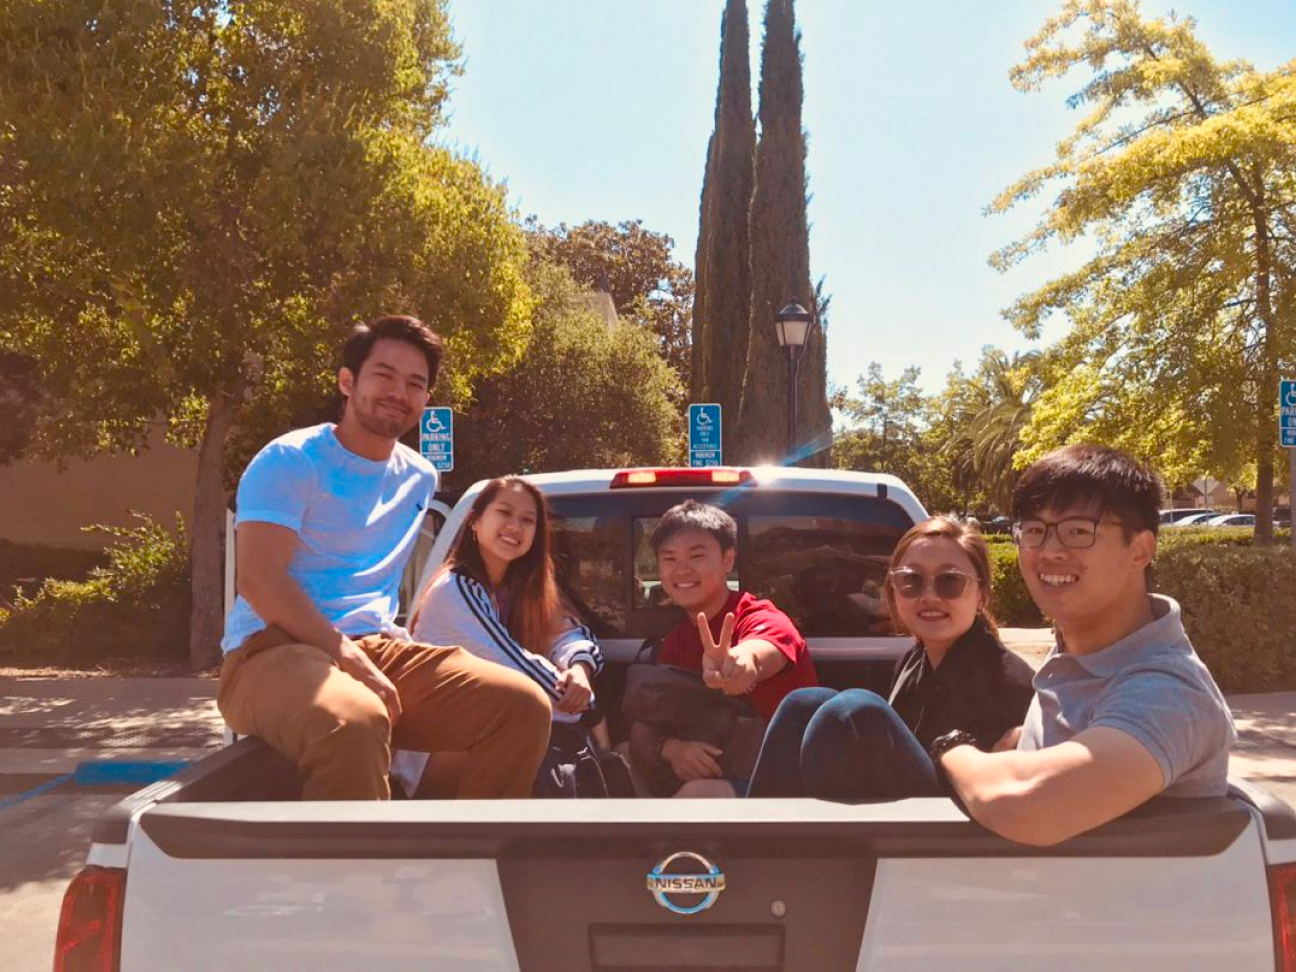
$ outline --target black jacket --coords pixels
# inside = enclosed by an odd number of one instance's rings
[[[957,729],[972,733],[981,749],[989,751],[1007,730],[1022,724],[1034,692],[1032,685],[1033,669],[1024,661],[1006,648],[979,617],[970,630],[951,646],[938,668],[933,669],[921,644],[915,645],[897,664],[888,701],[926,749],[937,737]]]

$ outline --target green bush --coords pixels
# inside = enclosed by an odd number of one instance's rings
[[[190,603],[188,559],[183,522],[177,514],[175,531],[169,530],[146,515],[135,514],[141,524],[128,528],[97,526],[88,529],[104,532],[113,538],[106,550],[107,564],[93,568],[84,580],[47,579],[33,596],[18,594],[12,610],[0,610],[0,657],[53,664],[75,664],[113,658],[181,659],[186,655]]]
[[[37,587],[48,578],[79,580],[84,578],[95,568],[107,562],[105,554],[99,551],[71,549],[33,544],[24,544],[0,540],[0,604],[16,596],[16,589],[21,582],[24,588]]]
[[[1017,548],[1011,541],[992,540],[987,543],[991,559],[992,583],[992,612],[1002,627],[1026,627],[1042,625],[1044,621],[1029,592],[1018,567]]]
[[[1296,689],[1296,578],[1296,551],[1279,547],[1265,549],[1243,546],[1222,549],[1210,542],[1177,544],[1159,554],[1153,587],[1180,602],[1186,631],[1196,650],[1225,692],[1264,692]]]
[[[1163,527],[1158,533],[1158,549],[1160,553],[1186,546],[1210,546],[1251,547],[1254,543],[1254,530],[1250,527],[1178,527],[1167,529]],[[1278,543],[1290,543],[1290,529],[1283,528],[1276,531],[1275,536]]]

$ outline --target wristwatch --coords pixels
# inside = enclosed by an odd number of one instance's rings
[[[941,758],[948,751],[958,746],[965,745],[977,746],[977,740],[972,734],[966,731],[957,729],[941,735],[934,739],[927,751],[935,765],[940,766]]]
[[[670,767],[664,758],[663,753],[663,748],[669,737],[661,735],[654,740],[652,748],[652,755],[655,763],[659,765]]]

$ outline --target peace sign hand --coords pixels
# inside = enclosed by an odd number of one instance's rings
[[[727,614],[724,620],[718,642],[713,639],[707,617],[702,611],[695,617],[703,650],[702,655],[702,671],[705,685],[712,688],[722,688],[722,673],[730,659],[730,654],[735,617],[732,612]]]
[[[702,669],[704,682],[708,687],[722,691],[730,695],[740,695],[749,692],[757,684],[758,676],[754,661],[747,652],[735,651],[732,642],[736,616],[731,612],[726,615],[718,641],[713,639],[705,613],[697,614],[697,622],[703,649]]]

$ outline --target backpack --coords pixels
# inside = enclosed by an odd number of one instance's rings
[[[641,648],[634,662],[627,669],[622,711],[633,721],[642,723],[674,738],[708,742],[724,750],[719,760],[724,777],[736,780],[750,780],[764,737],[764,722],[745,699],[727,696],[706,686],[700,674],[690,670],[663,664],[657,661],[659,645],[649,639]],[[683,784],[665,764],[656,765],[632,749],[636,767],[655,795],[670,796]],[[650,654],[647,662],[641,660],[646,650]]]
[[[597,748],[580,724],[553,723],[550,742],[534,784],[532,796],[536,798],[631,798],[636,795],[627,764],[619,754]]]

